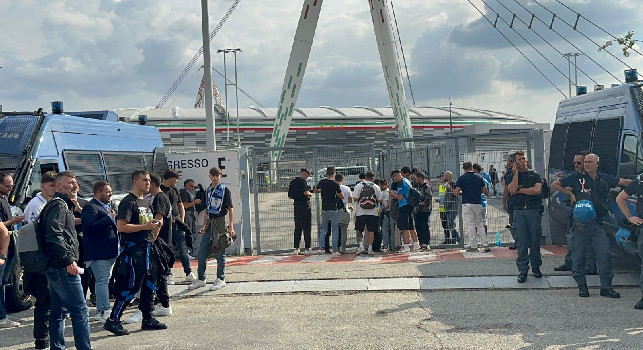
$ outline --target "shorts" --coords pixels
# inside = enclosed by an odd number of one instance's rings
[[[398,225],[399,230],[414,230],[413,215],[413,208],[408,205],[399,208],[399,212]]]
[[[378,231],[379,227],[379,220],[377,216],[371,215],[362,215],[356,216],[355,225],[355,230],[362,232],[366,226],[366,231],[370,232],[374,232]]]

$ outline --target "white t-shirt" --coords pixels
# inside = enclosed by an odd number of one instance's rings
[[[363,186],[369,185],[373,187],[375,191],[375,196],[377,201],[380,202],[382,199],[382,193],[379,187],[371,182],[365,180],[365,182],[357,184],[354,189],[353,194],[355,205],[355,216],[368,215],[378,216],[378,211],[377,207],[373,209],[366,209],[362,208],[359,204],[359,199]]]
[[[47,200],[41,195],[40,191],[36,196],[29,201],[25,208],[24,213],[24,222],[29,223],[35,221],[46,204]]]
[[[383,207],[387,207],[389,205],[390,201],[390,191],[387,187],[386,190],[382,191],[382,205]]]
[[[351,196],[352,198],[352,194],[351,191],[349,187],[345,185],[340,185],[340,189],[344,198],[343,197],[343,202],[345,205],[348,204],[348,201]]]

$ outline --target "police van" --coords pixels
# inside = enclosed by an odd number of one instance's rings
[[[592,93],[583,93],[583,87],[578,87],[579,92],[577,96],[563,100],[559,104],[551,137],[548,168],[549,178],[553,181],[559,179],[555,176],[565,175],[574,170],[573,158],[578,151],[587,150],[598,155],[600,159],[598,171],[623,178],[634,179],[636,175],[643,172],[643,145],[642,141],[643,101],[642,83],[638,81],[636,70],[625,71],[626,83],[621,85],[613,85],[605,90],[599,86]],[[552,193],[549,210],[555,226],[564,227],[565,216],[561,215],[566,197],[559,193]],[[611,218],[614,224],[623,217],[615,202],[610,200],[610,212],[615,216]],[[611,192],[612,200],[618,194],[619,188]],[[634,203],[629,203],[633,208]]]
[[[80,187],[78,196],[90,199],[93,195],[93,183],[99,180],[109,181],[114,193],[114,198],[124,197],[131,189],[131,172],[136,169],[144,169],[156,173],[162,173],[168,165],[160,133],[156,127],[130,124],[118,121],[115,113],[109,111],[77,112],[63,113],[62,102],[53,102],[52,113],[32,112],[8,112],[0,113],[0,170],[13,175],[15,186],[9,196],[9,201],[14,207],[23,208],[41,186],[42,174],[48,171],[61,171],[68,170],[74,172]],[[18,264],[14,264],[10,277],[10,286],[6,286],[6,296],[7,308],[14,312],[31,307],[30,297],[22,291],[21,274],[22,269]]]

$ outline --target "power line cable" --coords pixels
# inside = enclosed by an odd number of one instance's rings
[[[510,10],[507,6],[503,4],[501,0],[496,1],[502,6],[516,18],[528,28],[542,40],[546,43],[562,57],[564,53],[557,49],[557,48],[541,35],[531,26],[522,19],[517,14]],[[579,67],[577,67],[579,71],[589,79],[596,85],[598,85],[598,82],[582,69]]]
[[[580,31],[579,31],[573,26],[566,21],[555,13],[553,12],[543,5],[537,0],[531,0],[533,1],[547,11],[551,13],[554,17],[555,18],[560,18],[561,21],[587,39],[600,48],[602,46],[596,42]],[[632,68],[626,63],[622,60],[607,50],[605,49],[604,51],[624,65],[628,67],[628,70]],[[552,26],[553,24],[553,19],[552,21]]]
[[[239,86],[238,89],[244,95],[247,97],[259,107],[263,108],[267,108],[266,107],[262,105],[259,101],[254,98],[248,93],[241,88]],[[225,75],[214,67],[212,67],[213,70],[223,78],[225,79]],[[227,79],[229,83],[233,84],[229,77],[228,79]]]
[[[497,15],[497,18],[501,20],[511,29],[519,36],[533,49],[566,79],[568,79],[567,75],[564,73],[555,65],[540,51],[529,41],[513,27],[513,17],[512,18],[512,22],[511,24],[508,22],[484,0],[481,0],[489,9]]]
[[[471,4],[498,32],[502,36],[535,68],[552,86],[554,86],[566,99],[567,97],[549,78],[530,60],[512,41],[494,25],[491,21],[471,0],[466,0]]]
[[[411,82],[407,64],[405,56],[403,47],[400,33],[393,4],[393,1],[391,1],[391,6],[395,25],[398,36],[398,38],[400,45],[402,56],[404,64],[407,77],[408,85],[409,83],[409,88],[414,108],[416,106],[416,102],[414,96],[414,94]]]
[[[603,66],[572,42],[557,31],[551,26],[543,21],[542,19],[528,9],[523,5],[516,0],[512,0],[532,16],[532,20],[536,19],[548,28],[575,49],[582,54],[608,74],[618,81],[619,83],[623,84],[623,81],[622,81]]]
[[[618,38],[614,35],[609,32],[586,17],[583,15],[574,10],[567,5],[563,3],[559,0],[554,0],[569,10],[577,15],[577,18],[582,18],[595,27],[614,39],[614,40],[618,40]],[[629,48],[634,52],[638,53],[639,55],[643,56],[643,53],[639,51],[632,47],[633,48]]]

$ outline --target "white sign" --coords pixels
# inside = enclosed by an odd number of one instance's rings
[[[242,217],[242,208],[240,194],[240,185],[239,154],[235,151],[223,151],[219,152],[199,152],[183,154],[167,154],[168,166],[172,169],[176,170],[180,175],[179,181],[177,187],[182,188],[185,180],[189,179],[193,179],[196,185],[200,183],[205,190],[211,183],[209,176],[209,169],[213,167],[217,167],[221,168],[223,175],[220,182],[230,190],[232,197],[232,202],[234,209],[234,216],[235,224],[240,224]]]

